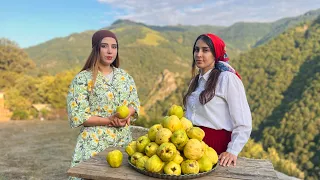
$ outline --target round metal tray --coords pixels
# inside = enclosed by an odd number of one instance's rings
[[[128,157],[128,162],[131,167],[137,171],[145,175],[157,178],[166,179],[180,179],[178,180],[185,179],[189,179],[198,178],[207,175],[216,169],[217,165],[216,163],[210,171],[196,174],[183,174],[178,176],[176,175],[171,175],[156,173],[149,172],[145,170],[142,170],[138,168],[130,162],[130,157]]]

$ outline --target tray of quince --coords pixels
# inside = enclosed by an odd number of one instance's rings
[[[215,170],[218,160],[218,156],[215,150],[207,145],[203,140],[205,133],[201,128],[193,126],[192,122],[183,116],[183,110],[181,106],[174,105],[169,108],[168,116],[164,117],[160,124],[155,124],[149,129],[148,133],[132,141],[126,146],[125,150],[128,155],[128,162],[131,167],[141,173],[153,177],[167,179],[190,179],[204,176]]]

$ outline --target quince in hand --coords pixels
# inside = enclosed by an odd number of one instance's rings
[[[127,117],[128,117],[128,116],[130,112],[128,107],[124,105],[120,106],[118,106],[116,110],[116,111],[118,114],[118,118],[123,119]]]

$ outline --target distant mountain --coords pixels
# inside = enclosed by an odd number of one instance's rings
[[[256,43],[259,39],[263,38],[266,34],[270,33],[274,34],[272,32],[272,27],[271,23],[253,23],[239,22],[241,23],[236,23],[231,26],[221,30],[216,33],[223,38],[228,44],[232,44],[232,46],[242,51],[245,51],[252,48]]]
[[[190,60],[190,50],[196,37],[200,34],[210,32],[215,33],[223,38],[226,42],[229,55],[233,59],[241,52],[247,51],[252,48],[263,44],[287,29],[300,23],[313,20],[320,14],[320,9],[318,9],[293,18],[285,18],[272,23],[248,23],[242,22],[236,23],[229,27],[204,25],[202,26],[187,26],[183,25],[171,26],[153,26],[126,20],[118,20],[105,29],[110,29],[116,32],[120,40],[120,47],[126,46],[137,47],[147,46],[154,47],[152,43],[143,43],[142,41],[135,43],[136,39],[151,41],[155,40],[158,47],[179,49],[179,58],[185,60]],[[89,53],[90,49],[91,37],[94,31],[93,30],[80,33],[75,33],[66,37],[56,38],[41,44],[25,49],[28,54],[36,63],[42,69],[54,74],[75,66],[82,66]],[[153,32],[154,35],[150,36],[149,32]],[[163,40],[158,42],[160,36]],[[148,51],[156,51],[153,48]]]
[[[263,44],[268,41],[277,36],[289,28],[293,27],[297,25],[302,24],[308,21],[312,21],[316,19],[320,14],[320,9],[316,9],[318,10],[313,10],[306,13],[302,15],[295,17],[284,18],[270,24],[271,31],[258,41],[256,43],[254,46],[255,47]]]
[[[143,23],[136,22],[129,20],[125,20],[119,19],[121,20],[116,20],[115,22],[111,24],[112,25],[104,28],[109,29],[113,29],[129,25],[133,26],[137,25],[138,26],[144,26],[153,30],[161,32],[170,31],[184,32],[188,31],[195,32],[200,31],[197,33],[210,32],[216,32],[225,28],[227,27],[221,26],[203,25],[197,26],[185,25],[167,26],[163,26],[147,25]]]
[[[92,34],[96,31],[84,31],[86,32],[72,34],[66,37],[58,38],[43,43],[36,46],[30,47],[25,50],[30,56],[37,65],[37,67],[52,74],[55,74],[62,71],[79,66],[80,68],[84,63],[90,52],[91,48],[91,40]]]

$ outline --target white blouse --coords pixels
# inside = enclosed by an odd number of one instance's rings
[[[186,116],[194,125],[207,127],[218,130],[224,129],[228,131],[232,131],[231,140],[228,145],[227,152],[231,153],[237,156],[247,142],[250,136],[252,128],[252,121],[251,112],[247,101],[244,87],[241,80],[232,72],[225,71],[220,74],[216,87],[215,96],[203,106],[199,101],[199,95],[204,89],[211,70],[210,70],[202,76],[199,76],[198,86],[194,92],[187,98],[186,112]]]

